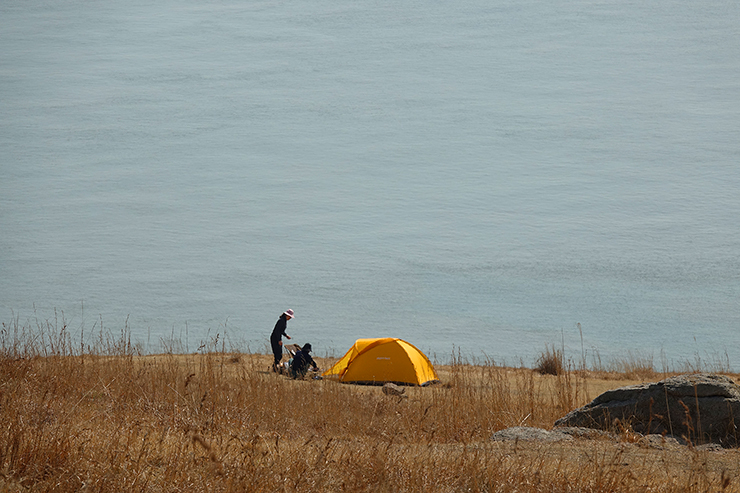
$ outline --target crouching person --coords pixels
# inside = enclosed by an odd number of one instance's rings
[[[308,370],[310,365],[315,370],[319,369],[317,365],[310,354],[312,348],[310,343],[306,343],[294,356],[291,363],[290,370],[292,378],[303,378]]]

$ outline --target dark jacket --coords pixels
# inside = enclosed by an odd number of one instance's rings
[[[287,318],[283,313],[276,323],[270,338],[271,342],[274,343],[280,341],[283,336],[287,336],[286,332],[287,324]]]
[[[308,370],[309,365],[314,368],[317,368],[317,365],[313,359],[310,355],[310,353],[304,350],[300,350],[294,355],[291,365],[291,369],[296,373],[304,373]]]

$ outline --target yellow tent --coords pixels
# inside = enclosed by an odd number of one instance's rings
[[[349,383],[382,384],[388,382],[423,386],[439,381],[438,377],[428,358],[412,344],[397,338],[373,338],[371,339],[358,339],[350,350],[331,368],[323,373],[323,377]]]

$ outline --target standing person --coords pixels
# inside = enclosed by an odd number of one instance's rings
[[[314,370],[318,370],[318,366],[310,355],[312,348],[311,343],[306,343],[294,356],[290,368],[290,372],[293,379],[299,378],[303,378],[308,370],[309,364]]]
[[[287,321],[294,318],[294,312],[291,308],[282,313],[276,323],[270,338],[271,345],[274,357],[274,362],[272,368],[274,373],[278,371],[278,366],[282,358],[283,349],[282,336],[284,336],[289,340],[292,338],[286,333]]]

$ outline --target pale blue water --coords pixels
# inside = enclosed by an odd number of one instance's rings
[[[325,1],[262,2],[214,1],[7,1],[0,3],[0,317],[4,322],[54,318],[54,308],[63,312],[72,329],[90,332],[100,320],[115,333],[126,324],[145,350],[158,352],[173,335],[191,351],[216,334],[243,350],[262,351],[277,316],[288,307],[297,311],[288,332],[323,354],[342,355],[358,337],[399,336],[443,362],[455,350],[468,357],[531,365],[547,344],[564,345],[571,356],[581,358],[580,322],[586,353],[607,360],[637,353],[670,363],[721,360],[740,371],[740,3],[732,1],[473,1],[469,2]]]

